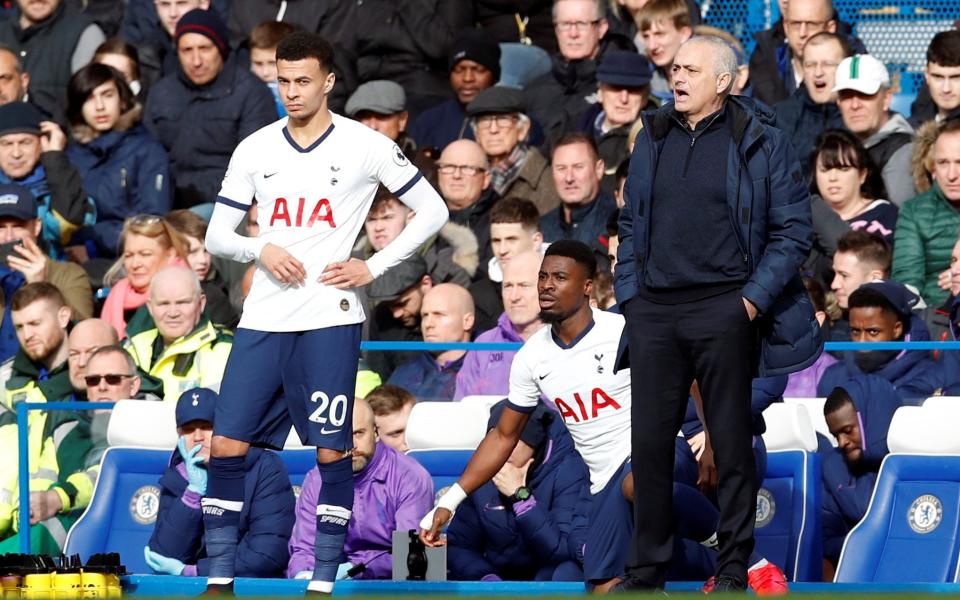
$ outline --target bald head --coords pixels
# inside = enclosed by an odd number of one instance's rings
[[[118,344],[118,337],[115,329],[102,319],[90,318],[79,322],[75,325],[68,338],[68,370],[71,384],[75,390],[81,391],[86,388],[84,380],[85,370],[90,357],[99,348]]]
[[[475,310],[473,299],[469,292],[462,286],[450,283],[445,283],[432,287],[424,297],[421,309],[421,327],[425,341],[432,342],[462,342],[469,341],[475,318],[474,314]]]
[[[150,283],[150,298],[147,304],[148,309],[165,343],[169,344],[193,331],[199,323],[205,306],[206,299],[202,291],[199,280],[193,270],[183,266],[168,266],[158,271]]]
[[[505,312],[508,318],[521,335],[528,334],[537,329],[540,322],[539,314],[540,312],[538,286],[539,272],[543,257],[538,251],[527,251],[519,254],[503,265],[502,298]]]
[[[519,254],[504,263],[502,268],[504,281],[517,279],[527,281],[533,281],[535,285],[538,278],[539,269],[543,258],[542,253],[535,251],[528,251]]]
[[[374,428],[374,415],[371,405],[364,399],[356,396],[354,400],[353,419],[353,426],[354,430],[366,427]]]
[[[451,210],[459,210],[468,207],[477,201],[490,182],[489,165],[486,154],[478,143],[471,140],[459,140],[451,143],[444,149],[437,163],[438,171],[438,184],[442,196]]]

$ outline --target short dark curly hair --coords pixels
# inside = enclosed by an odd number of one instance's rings
[[[313,58],[319,61],[321,69],[328,72],[332,71],[334,59],[334,53],[333,46],[325,39],[318,34],[302,31],[295,31],[280,41],[277,47],[276,60],[295,61]]]

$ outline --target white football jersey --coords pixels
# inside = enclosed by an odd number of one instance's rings
[[[568,348],[555,339],[551,327],[544,327],[528,339],[513,360],[510,377],[509,403],[521,408],[535,407],[541,394],[557,408],[590,472],[591,494],[600,492],[631,453],[631,378],[629,368],[613,373],[618,344],[625,324],[623,316],[593,309],[593,325]]]
[[[250,293],[245,301],[239,327],[271,332],[301,331],[362,322],[365,317],[355,292],[319,283],[324,268],[331,263],[347,260],[380,183],[399,196],[412,187],[422,177],[396,144],[385,136],[355,121],[332,113],[332,127],[309,148],[299,148],[287,131],[285,118],[263,128],[243,140],[235,151],[224,179],[218,201],[246,211],[254,197],[258,204],[259,238],[284,248],[305,265],[306,283],[301,287],[281,284],[263,268],[257,268]]]

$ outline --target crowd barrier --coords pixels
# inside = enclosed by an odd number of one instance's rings
[[[29,485],[22,485],[22,482],[29,482],[29,455],[27,451],[28,421],[28,413],[32,410],[113,410],[114,403],[62,402],[38,403],[22,402],[16,405],[18,429],[19,479],[21,483],[19,493],[19,516],[21,524],[29,524]],[[369,351],[440,351],[453,349],[479,351],[516,351],[523,345],[518,343],[480,343],[474,342],[452,343],[368,341],[361,344],[361,349]],[[876,342],[866,343],[844,342],[826,342],[825,351],[878,350],[896,350],[919,351],[942,350],[960,350],[960,341],[940,342]],[[30,535],[20,535],[20,549],[22,553],[30,553]]]

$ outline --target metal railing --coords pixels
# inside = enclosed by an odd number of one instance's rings
[[[104,402],[51,402],[45,403],[21,402],[16,405],[18,432],[19,474],[19,518],[20,552],[30,554],[30,485],[28,430],[28,412],[32,410],[111,410],[116,403]],[[433,351],[456,350],[489,351],[515,351],[520,349],[522,343],[480,343],[476,342],[446,343],[383,341],[366,341],[361,343],[361,350],[374,351]],[[929,341],[920,342],[871,342],[867,343],[847,342],[826,342],[825,351],[886,350],[960,350],[960,341],[939,342]]]

